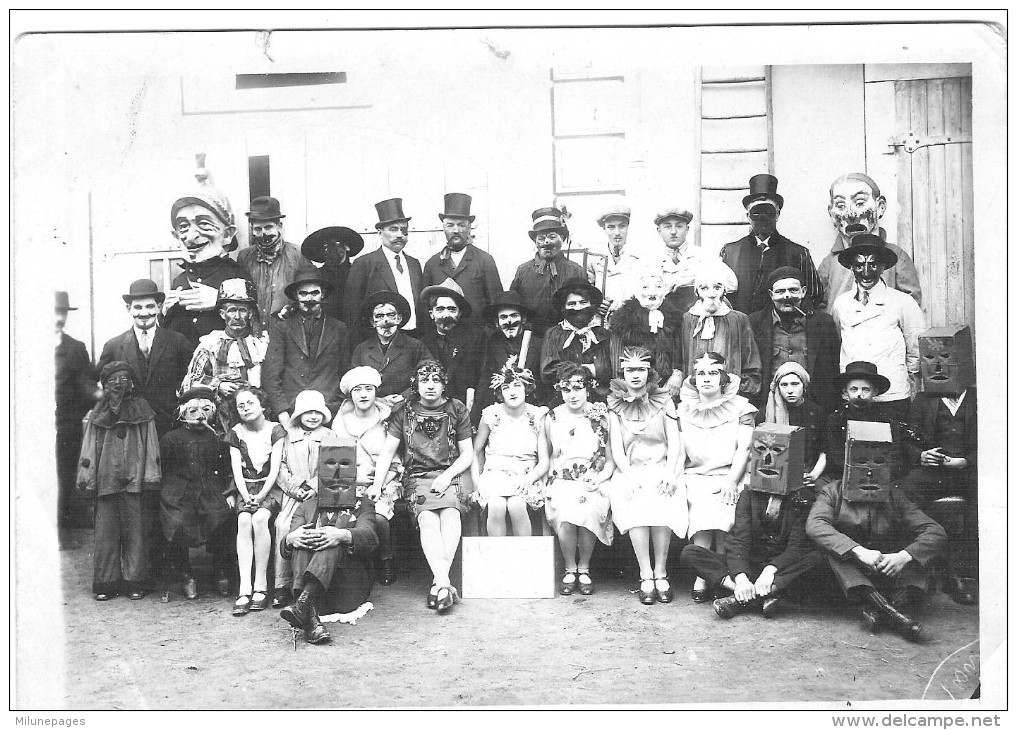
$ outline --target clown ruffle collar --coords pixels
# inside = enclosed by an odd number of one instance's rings
[[[708,428],[725,424],[755,410],[748,400],[738,394],[740,379],[736,374],[729,374],[730,382],[723,388],[720,398],[707,404],[703,402],[696,387],[691,383],[691,376],[685,380],[680,393],[679,413],[682,418],[698,426]]]
[[[626,421],[646,421],[653,417],[665,407],[670,398],[668,391],[662,388],[655,382],[649,383],[646,391],[638,396],[630,392],[623,379],[613,379],[610,383],[610,388],[606,401],[609,409],[617,414]]]
[[[122,399],[119,413],[114,412],[108,403],[100,401],[88,415],[88,421],[96,426],[104,428],[113,428],[118,425],[127,425],[144,423],[155,418],[154,412],[149,404],[142,398],[127,396]]]
[[[383,400],[376,400],[373,411],[374,417],[366,421],[361,421],[354,415],[355,405],[351,399],[347,399],[340,405],[337,415],[337,419],[341,419],[344,429],[352,436],[358,438],[378,424],[388,419],[391,414],[391,407]]]

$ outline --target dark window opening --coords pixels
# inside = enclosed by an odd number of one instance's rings
[[[322,85],[346,83],[346,72],[310,72],[306,73],[280,73],[236,74],[236,90]]]
[[[251,200],[263,196],[267,196],[271,194],[270,181],[270,162],[268,154],[261,156],[251,156],[248,158],[249,172],[249,187]]]

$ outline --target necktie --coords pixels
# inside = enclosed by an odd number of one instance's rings
[[[863,306],[867,305],[869,298],[869,293],[865,290],[861,290],[859,294],[859,300]]]
[[[149,336],[147,331],[141,331],[139,335],[139,347],[143,356],[147,359],[150,353]]]
[[[395,256],[396,269],[400,274],[404,273],[404,268],[403,268],[400,255],[397,253]]]
[[[672,255],[672,260],[674,264],[679,264],[680,262],[679,251],[675,250]]]

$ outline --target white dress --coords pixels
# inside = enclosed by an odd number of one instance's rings
[[[537,437],[542,419],[548,411],[546,407],[526,404],[524,414],[518,418],[509,417],[502,403],[495,403],[483,409],[481,421],[489,426],[490,434],[485,449],[484,469],[480,476],[479,492],[482,506],[492,497],[525,496],[531,486],[520,479],[537,464]]]
[[[348,399],[342,403],[332,424],[332,430],[339,436],[357,439],[357,486],[358,496],[363,496],[373,483],[376,463],[386,438],[387,421],[391,413],[390,407],[381,400],[376,401],[372,417],[369,421],[360,421],[354,412],[355,407],[352,401]],[[398,454],[393,457],[389,473],[389,479],[384,486],[380,498],[375,502],[376,514],[390,521],[394,514],[394,501],[400,497],[400,477],[403,470]]]

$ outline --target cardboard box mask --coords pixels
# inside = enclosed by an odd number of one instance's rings
[[[754,428],[750,449],[749,486],[750,490],[779,495],[785,495],[802,487],[804,468],[805,433],[802,427],[765,423]]]
[[[889,423],[854,421],[848,420],[842,491],[844,499],[849,502],[889,502],[890,494],[892,468],[895,460],[895,446],[892,441],[891,430]]]
[[[974,384],[974,362],[970,328],[966,326],[946,326],[929,329],[919,336],[919,360],[924,392],[934,395],[956,397],[967,388]]]
[[[319,485],[329,485],[334,486],[340,484],[345,487],[354,485],[357,473],[356,440],[352,438],[328,435],[322,439],[319,450],[318,469]]]

